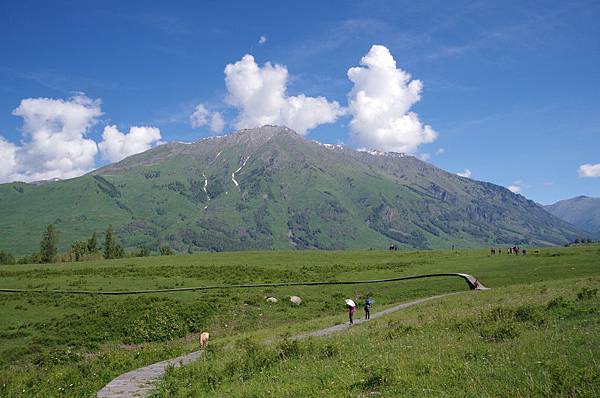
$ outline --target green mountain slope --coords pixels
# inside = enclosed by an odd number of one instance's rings
[[[598,239],[600,239],[600,198],[593,198],[585,196],[580,196],[557,202],[551,205],[545,206],[545,209],[557,217],[566,221],[574,225],[578,228],[584,231],[588,231]]]
[[[286,127],[265,126],[221,137],[207,138],[191,144],[169,143],[74,179],[40,184],[13,183],[0,185],[0,248],[19,254],[29,253],[36,249],[42,229],[47,223],[54,223],[61,232],[61,242],[64,248],[73,240],[101,231],[110,223],[116,230],[121,241],[128,247],[168,245],[177,250],[226,250],[304,248],[332,249],[384,247],[393,242],[403,247],[429,248],[497,244],[562,244],[582,234],[572,226],[549,214],[540,206],[499,186],[456,176],[410,156],[392,153],[365,152],[307,141]]]

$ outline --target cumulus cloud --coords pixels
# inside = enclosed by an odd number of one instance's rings
[[[256,64],[253,56],[247,54],[239,61],[233,64],[228,64],[225,69],[225,80],[228,93],[227,102],[240,110],[235,124],[236,128],[250,128],[267,124],[273,124],[284,125],[303,135],[307,134],[309,130],[321,124],[334,122],[344,112],[341,106],[335,101],[330,102],[325,97],[308,97],[303,94],[296,96],[288,96],[286,92],[288,77],[288,72],[285,66],[267,63],[262,67]]]
[[[455,173],[459,176],[469,178],[471,177],[472,173],[470,169],[465,169],[464,172],[461,172]]]
[[[190,117],[190,122],[193,128],[201,127],[207,124],[210,113],[206,107],[202,104],[198,104]]]
[[[212,132],[217,133],[222,132],[225,125],[225,122],[220,112],[212,112],[207,109],[203,104],[198,104],[190,117],[190,122],[193,128],[203,127],[201,126],[209,125]]]
[[[514,193],[520,193],[522,188],[520,186],[516,185],[510,185],[506,188],[509,190]]]
[[[107,160],[113,162],[119,161],[129,156],[148,150],[157,142],[161,139],[160,129],[152,127],[141,127],[135,126],[130,128],[129,133],[126,134],[119,131],[115,125],[105,127],[102,136],[103,140],[98,144],[102,157]]]
[[[0,183],[3,182],[10,181],[13,176],[13,173],[15,173],[17,165],[16,155],[17,147],[0,136]]]
[[[216,133],[220,133],[224,130],[225,122],[220,112],[214,112],[211,117],[210,128],[212,132]]]
[[[22,133],[23,137],[22,146],[15,146],[0,137],[0,148],[3,164],[0,173],[0,180],[5,181],[17,180],[30,181],[58,178],[72,178],[90,171],[94,166],[94,158],[98,150],[95,141],[84,137],[89,129],[97,122],[97,118],[102,114],[99,100],[93,100],[82,94],[78,94],[67,100],[44,98],[35,98],[23,99],[18,107],[13,111],[13,115],[22,117],[23,121]]]
[[[259,46],[260,45],[264,45],[267,41],[267,40],[266,36],[262,35],[261,35],[258,41]]]
[[[353,87],[348,96],[349,100],[349,113],[353,116],[349,126],[354,136],[360,143],[373,149],[402,152],[414,153],[420,145],[433,142],[437,137],[437,133],[428,125],[423,125],[416,113],[410,111],[411,107],[419,101],[423,85],[420,80],[411,80],[411,76],[404,70],[397,68],[395,60],[387,48],[380,45],[374,45],[361,60],[361,66],[350,68],[347,73],[348,77],[353,83]]]
[[[580,177],[600,177],[600,163],[596,164],[585,164],[580,166],[578,172]]]

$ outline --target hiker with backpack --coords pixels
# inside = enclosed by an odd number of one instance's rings
[[[370,319],[370,312],[371,306],[374,302],[374,300],[370,297],[368,297],[365,301],[364,307],[365,313],[365,319],[368,320]]]

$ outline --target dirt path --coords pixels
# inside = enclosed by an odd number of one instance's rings
[[[164,374],[169,367],[179,367],[190,363],[202,356],[204,351],[200,350],[175,358],[163,361],[141,368],[134,370],[119,376],[113,380],[97,393],[97,398],[132,398],[147,397],[155,387],[155,385]],[[299,340],[311,337],[319,337],[328,335],[342,331],[368,321],[361,319],[357,319],[352,326],[346,323],[336,325],[326,328],[293,336],[292,339]],[[404,303],[391,307],[371,315],[371,320],[379,318],[383,316],[412,306],[417,305],[436,299],[465,292],[456,292],[429,297]]]

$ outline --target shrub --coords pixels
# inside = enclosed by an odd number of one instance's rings
[[[13,264],[15,264],[15,258],[12,254],[2,251],[0,251],[0,264],[8,265]]]
[[[577,300],[581,301],[584,300],[591,299],[597,296],[598,290],[597,288],[591,289],[586,288],[584,287],[581,291],[577,293]]]
[[[484,340],[495,342],[499,342],[517,337],[519,333],[516,327],[512,322],[501,321],[490,325],[483,325],[480,329],[480,335]]]
[[[280,359],[287,359],[297,357],[301,355],[301,350],[299,342],[296,340],[292,340],[285,338],[277,347],[278,351],[278,355]]]
[[[164,256],[167,255],[172,255],[173,253],[170,247],[166,246],[164,246],[160,248],[160,255]]]
[[[551,310],[555,309],[566,308],[570,307],[570,303],[563,297],[559,296],[549,301],[546,307],[547,310]]]

